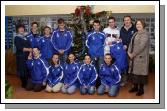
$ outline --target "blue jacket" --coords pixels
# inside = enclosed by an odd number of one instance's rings
[[[63,70],[64,74],[63,81],[64,84],[68,84],[69,86],[77,84],[77,74],[79,69],[79,65],[75,62],[69,64],[68,63],[64,63]]]
[[[42,83],[47,81],[47,76],[49,73],[49,66],[47,62],[43,59],[41,57],[37,59],[27,60],[27,65],[31,72],[31,78],[33,83]]]
[[[133,35],[137,30],[133,24],[132,27],[128,29],[128,32],[124,27],[124,26],[121,28],[120,33],[120,37],[122,40],[123,45],[127,45],[127,47],[130,43],[131,39]]]
[[[124,50],[122,42],[117,43],[113,44],[110,48],[110,52],[111,56],[115,59],[115,63],[120,70],[122,72],[126,70],[127,70],[128,66],[128,63],[126,51]]]
[[[62,66],[58,65],[59,66],[50,66],[49,70],[49,74],[47,78],[48,84],[51,88],[52,87],[58,83],[61,82],[62,79],[64,74],[63,75],[63,70]]]
[[[79,81],[81,86],[94,86],[98,75],[96,69],[94,65],[90,64],[85,64],[81,65],[81,66],[79,70],[77,75],[78,77],[78,79]]]
[[[39,48],[41,52],[42,56],[42,58],[47,59],[51,58],[53,54],[53,47],[51,43],[51,37],[48,37],[48,38],[44,36],[39,40]]]
[[[38,47],[38,44],[41,37],[37,34],[34,34],[31,32],[26,36],[28,41],[31,43],[31,47],[33,48],[34,47]]]
[[[87,46],[89,50],[89,55],[90,53],[91,57],[100,57],[104,56],[104,49],[105,35],[103,32],[98,32],[98,33],[94,31],[90,31],[92,32],[88,33],[86,42],[86,46]]]
[[[103,64],[100,66],[99,77],[100,75],[101,84],[110,86],[115,85],[120,83],[121,79],[120,71],[118,67],[114,64],[109,65],[105,64]]]
[[[62,32],[58,29],[54,30],[52,35],[51,38],[51,43],[52,43],[56,53],[58,53],[58,50],[65,50],[64,54],[65,53],[66,55],[69,51],[72,45],[73,38],[71,32],[66,29],[64,29],[66,30]]]

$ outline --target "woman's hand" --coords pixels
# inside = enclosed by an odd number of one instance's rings
[[[128,55],[131,60],[132,58],[133,60],[134,56],[133,54],[128,52]]]

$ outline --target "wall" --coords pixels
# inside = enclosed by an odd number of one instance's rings
[[[8,16],[12,16],[29,15],[44,15],[61,14],[66,14],[73,13],[76,7],[75,5],[62,6],[50,5],[32,5],[6,5],[5,8],[5,15]],[[140,6],[136,5],[128,6],[129,5],[124,6],[120,5],[108,5],[106,6],[102,5],[94,6],[94,10],[93,10],[96,14],[96,12],[105,11],[112,11],[112,13],[154,13],[155,9],[154,6],[150,5],[144,5]]]

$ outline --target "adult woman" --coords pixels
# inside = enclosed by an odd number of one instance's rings
[[[147,31],[145,29],[145,23],[141,20],[137,20],[136,23],[136,27],[137,31],[133,36],[130,43],[128,50],[128,54],[130,59],[129,67],[129,71],[131,79],[132,80],[133,86],[129,91],[130,92],[137,92],[136,95],[138,96],[142,96],[140,95],[144,94],[144,84],[148,83],[147,82],[148,69],[149,61],[149,35]]]
[[[18,24],[16,27],[17,34],[16,35],[14,39],[14,43],[16,47],[16,59],[17,71],[17,75],[20,77],[22,86],[24,88],[26,87],[28,78],[28,74],[27,74],[28,72],[26,64],[26,61],[28,57],[29,53],[30,52],[32,51],[30,44],[30,43],[25,36],[24,30],[25,28],[23,24]]]

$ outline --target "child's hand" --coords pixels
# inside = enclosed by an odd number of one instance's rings
[[[87,88],[87,86],[84,86],[84,88]]]
[[[30,51],[28,58],[30,61],[32,58],[32,53]]]
[[[64,87],[67,88],[70,86],[67,84],[65,84]]]
[[[46,86],[46,82],[43,82],[43,86]]]

